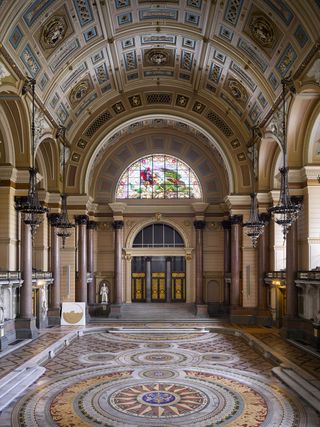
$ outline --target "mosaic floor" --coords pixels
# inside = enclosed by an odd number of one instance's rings
[[[110,333],[100,332],[91,333],[77,338],[45,365],[46,373],[19,401],[9,407],[0,417],[0,426],[42,426],[80,427],[89,426],[167,426],[190,426],[277,427],[320,426],[320,419],[314,411],[294,393],[281,384],[270,372],[274,366],[270,360],[265,359],[244,341],[241,337],[228,334],[202,331],[169,333],[164,330],[148,332],[147,327],[144,332],[123,330]]]

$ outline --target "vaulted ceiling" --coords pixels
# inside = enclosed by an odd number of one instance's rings
[[[89,142],[106,123],[138,116],[136,112],[176,110],[181,117],[206,119],[211,127],[215,127],[228,142],[231,151],[239,149],[236,154],[239,161],[244,159],[242,142],[249,134],[249,127],[264,122],[269,117],[281,91],[281,78],[291,73],[295,79],[299,78],[319,48],[320,0],[295,1],[275,0],[96,0],[0,0],[0,49],[7,62],[22,75],[29,75],[37,79],[36,93],[39,100],[52,122],[66,126],[68,140],[74,142],[73,159],[75,166]]]

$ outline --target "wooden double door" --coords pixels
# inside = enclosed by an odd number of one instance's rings
[[[185,262],[184,257],[134,257],[132,261],[132,302],[186,302],[186,285]]]

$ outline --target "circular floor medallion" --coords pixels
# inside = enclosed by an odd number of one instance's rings
[[[166,379],[175,377],[177,374],[173,371],[165,369],[154,369],[152,370],[147,370],[140,373],[140,376],[145,378],[158,379]]]
[[[133,355],[132,360],[138,363],[150,364],[165,365],[169,364],[185,362],[187,357],[182,354],[173,353],[167,352],[156,352],[158,351],[150,352],[152,351]]]
[[[168,418],[177,417],[194,413],[203,409],[207,404],[209,400],[206,394],[199,390],[183,384],[167,383],[154,383],[152,384],[142,384],[124,388],[112,394],[110,398],[110,405],[115,409],[125,414],[153,418]]]

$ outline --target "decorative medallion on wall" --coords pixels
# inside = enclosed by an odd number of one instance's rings
[[[91,80],[88,75],[87,77],[81,80],[71,91],[69,95],[69,99],[72,106],[75,106],[86,97],[87,94],[91,91],[93,87],[92,84]]]
[[[41,27],[36,33],[36,37],[39,41],[45,57],[48,58],[58,46],[62,44],[65,39],[74,32],[66,9],[63,7],[56,11],[55,15],[50,17]]]
[[[144,53],[144,66],[173,66],[174,61],[173,60],[173,51],[171,50],[159,48],[152,48],[154,49],[145,50]]]

